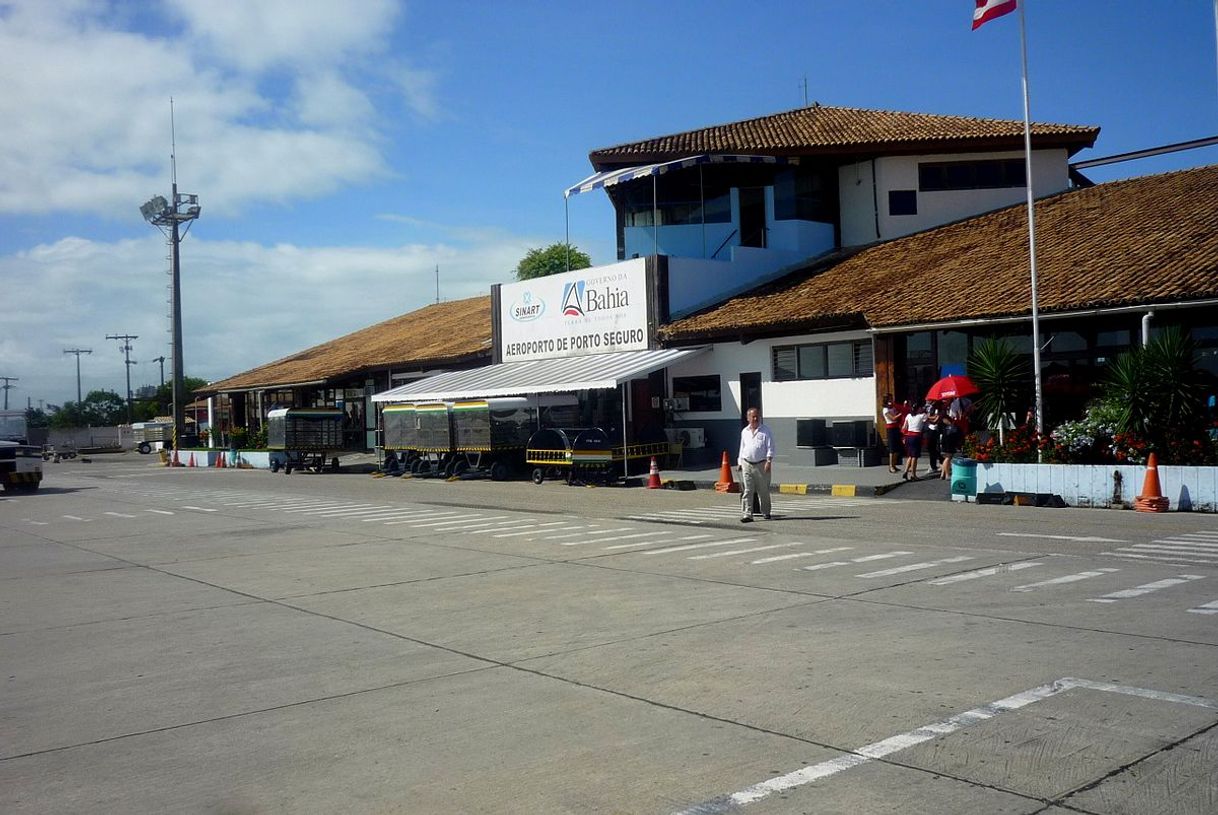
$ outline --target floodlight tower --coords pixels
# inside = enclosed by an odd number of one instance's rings
[[[199,217],[201,211],[197,194],[179,194],[176,175],[176,134],[173,122],[173,111],[171,98],[171,166],[172,204],[160,195],[154,197],[139,208],[145,219],[164,233],[171,244],[172,334],[172,381],[174,444],[176,450],[178,434],[184,429],[184,396],[180,272],[180,243],[193,221]]]

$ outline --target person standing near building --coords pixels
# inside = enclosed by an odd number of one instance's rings
[[[903,412],[897,404],[891,394],[886,394],[883,401],[883,413],[889,457],[889,472],[896,473],[902,450],[902,438],[901,427],[904,416]]]
[[[906,462],[904,471],[902,475],[903,479],[915,481],[919,480],[917,473],[918,464],[921,453],[926,416],[924,407],[915,405],[903,420],[902,430],[905,446]]]
[[[753,522],[753,506],[754,494],[758,497],[763,518],[767,520],[771,519],[770,483],[775,449],[772,432],[761,420],[759,409],[754,407],[747,411],[747,426],[742,429],[738,460],[743,487],[742,494],[742,523]]]

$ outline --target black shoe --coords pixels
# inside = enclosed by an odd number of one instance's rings
[[[768,521],[772,519],[771,514],[767,513],[763,515],[763,519]]]
[[[741,523],[752,523],[754,519],[751,516],[741,517]]]

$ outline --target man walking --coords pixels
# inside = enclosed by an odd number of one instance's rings
[[[743,486],[742,497],[742,523],[753,522],[753,503],[755,494],[759,499],[763,519],[771,520],[770,480],[775,449],[771,430],[761,422],[759,409],[754,407],[747,410],[748,425],[742,429],[738,463],[741,473]]]

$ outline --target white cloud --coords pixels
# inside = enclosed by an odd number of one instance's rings
[[[403,69],[402,57],[385,55],[400,12],[394,0],[367,0],[356,5],[278,0],[215,3],[181,2],[141,10],[144,24],[169,23],[154,16],[168,11],[180,25],[165,35],[137,32],[108,6],[76,0],[0,1],[0,122],[0,215],[81,212],[132,218],[137,204],[164,187],[169,172],[169,98],[174,97],[182,188],[204,193],[208,213],[234,215],[257,203],[321,195],[387,175],[377,104],[400,105],[400,93],[420,116],[434,117],[438,110],[433,72]]]
[[[435,301],[435,267],[439,264],[441,298],[451,300],[487,293],[492,282],[508,282],[510,270],[535,241],[486,230],[484,241],[467,243],[407,244],[391,248],[268,246],[247,242],[215,242],[190,238],[181,246],[185,373],[209,379],[223,378]],[[11,396],[24,407],[26,396],[56,403],[75,398],[75,359],[62,353],[67,348],[92,348],[94,353],[81,359],[83,389],[125,390],[123,359],[116,342],[104,340],[107,334],[136,334],[132,386],[159,383],[158,355],[169,356],[167,246],[153,233],[145,238],[107,243],[71,237],[0,258],[0,290],[18,293],[15,307],[0,322],[0,353],[5,375],[20,377]]]

